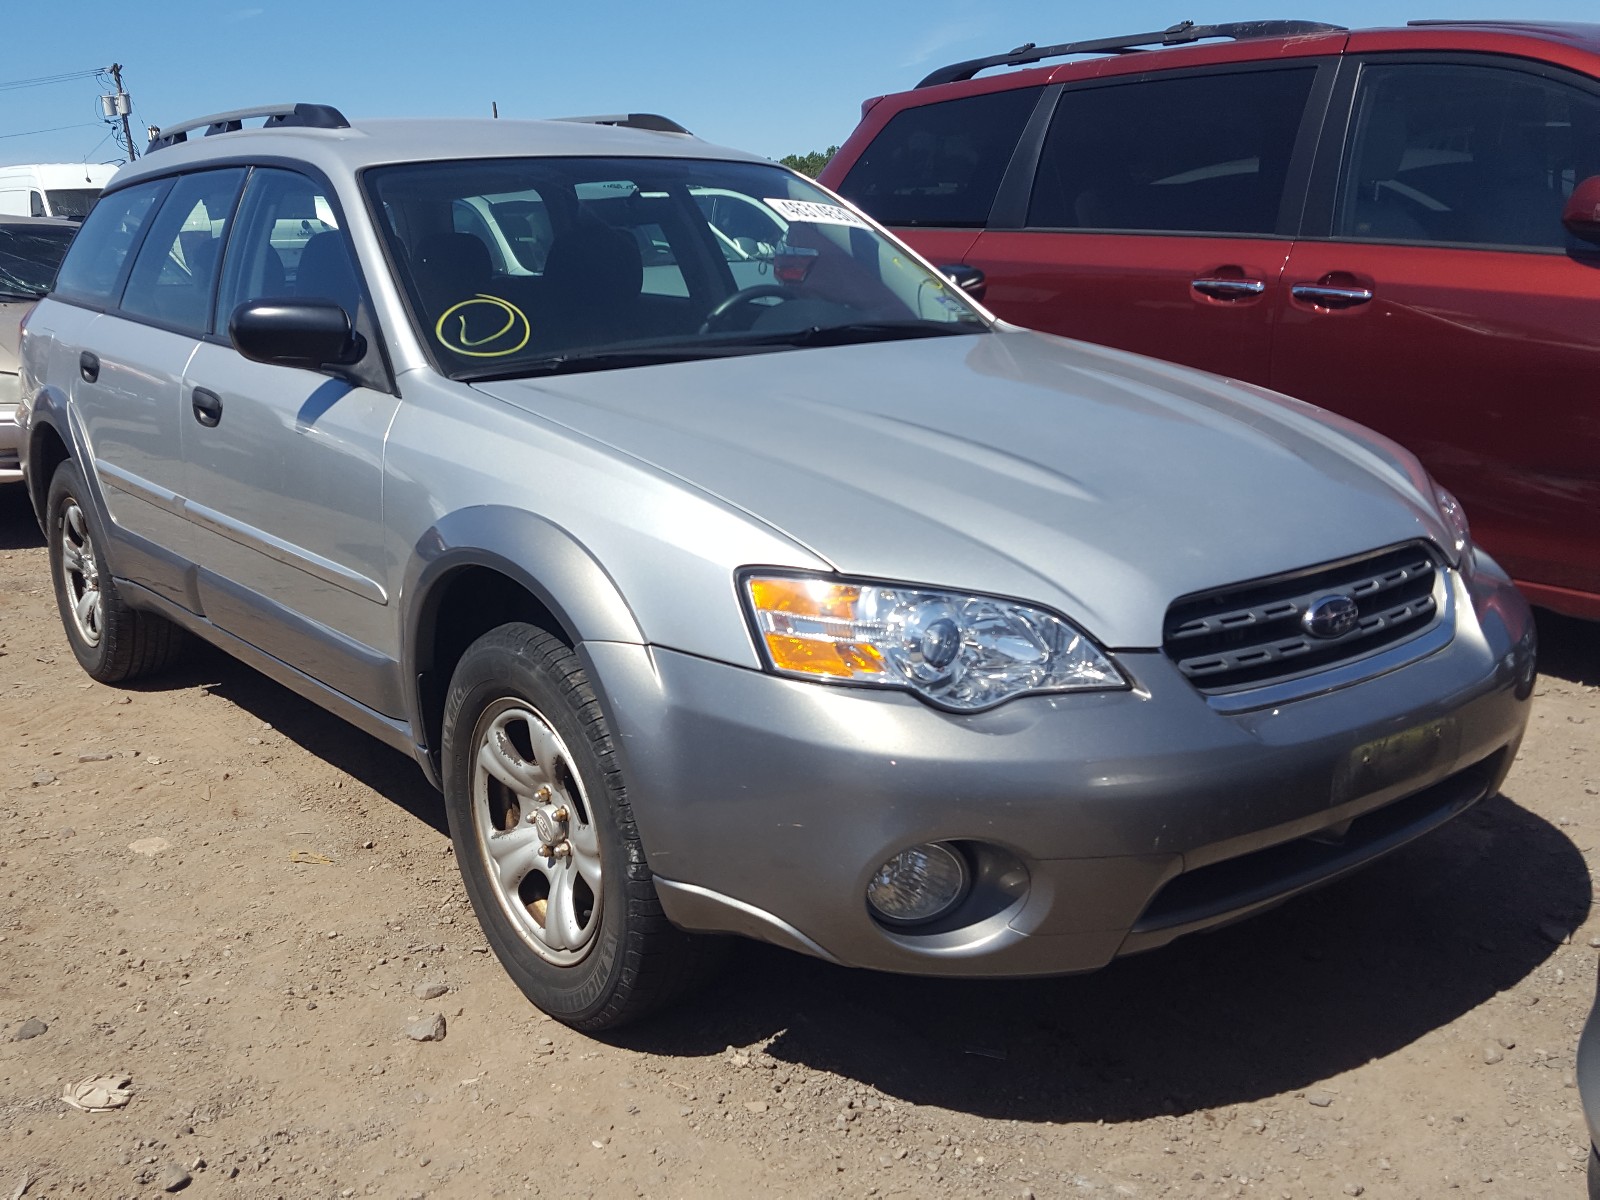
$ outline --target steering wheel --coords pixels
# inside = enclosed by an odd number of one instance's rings
[[[790,300],[799,298],[797,293],[790,287],[776,284],[763,284],[744,288],[731,294],[718,303],[708,312],[698,331],[702,335],[722,331],[729,322],[729,315],[763,298],[775,298]]]

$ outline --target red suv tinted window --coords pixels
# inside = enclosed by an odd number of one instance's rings
[[[1600,98],[1571,86],[1522,71],[1475,65],[1366,65],[1361,72],[1352,152],[1344,173],[1334,235],[1365,240],[1565,248],[1570,241],[1559,220],[1564,202],[1578,181],[1600,172]]]
[[[1004,172],[1023,127],[1038,101],[1040,87],[1010,90],[908,109],[893,118],[852,168],[838,190],[888,225],[915,226],[981,227],[987,219]]]
[[[1188,76],[1071,90],[1062,93],[1045,143],[1028,216],[1030,227],[1261,234],[1276,232],[1289,161],[1315,72],[1311,65],[1292,69]]]

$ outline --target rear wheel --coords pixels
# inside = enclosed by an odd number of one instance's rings
[[[124,601],[102,558],[104,540],[85,498],[88,492],[75,461],[67,459],[58,466],[47,492],[46,527],[51,576],[61,619],[73,654],[90,677],[104,683],[126,682],[168,666],[182,651],[186,637],[180,629],[157,614],[131,609]]]
[[[444,714],[443,759],[446,806],[456,856],[470,900],[492,948],[521,990],[546,1013],[580,1030],[595,1032],[620,1026],[676,998],[706,974],[716,943],[683,933],[670,924],[661,911],[603,714],[574,652],[547,632],[525,624],[507,624],[487,633],[469,647],[455,670]]]

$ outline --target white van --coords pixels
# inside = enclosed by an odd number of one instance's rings
[[[100,164],[27,164],[0,167],[0,214],[63,217],[81,220],[93,206],[101,191],[115,172],[116,166]]]

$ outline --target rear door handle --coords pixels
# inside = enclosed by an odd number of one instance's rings
[[[217,394],[206,389],[197,387],[193,389],[191,398],[194,416],[201,425],[207,427],[214,427],[219,424],[222,416],[222,400]]]
[[[1264,281],[1256,279],[1213,277],[1204,277],[1191,280],[1191,287],[1196,291],[1213,298],[1226,300],[1243,299],[1260,295],[1265,291],[1266,285]]]
[[[1291,293],[1294,298],[1323,308],[1342,308],[1366,303],[1373,299],[1373,290],[1363,287],[1343,287],[1303,283],[1292,285]]]
[[[100,361],[96,355],[88,351],[82,351],[79,360],[80,375],[85,382],[92,383],[97,381],[100,370]]]

